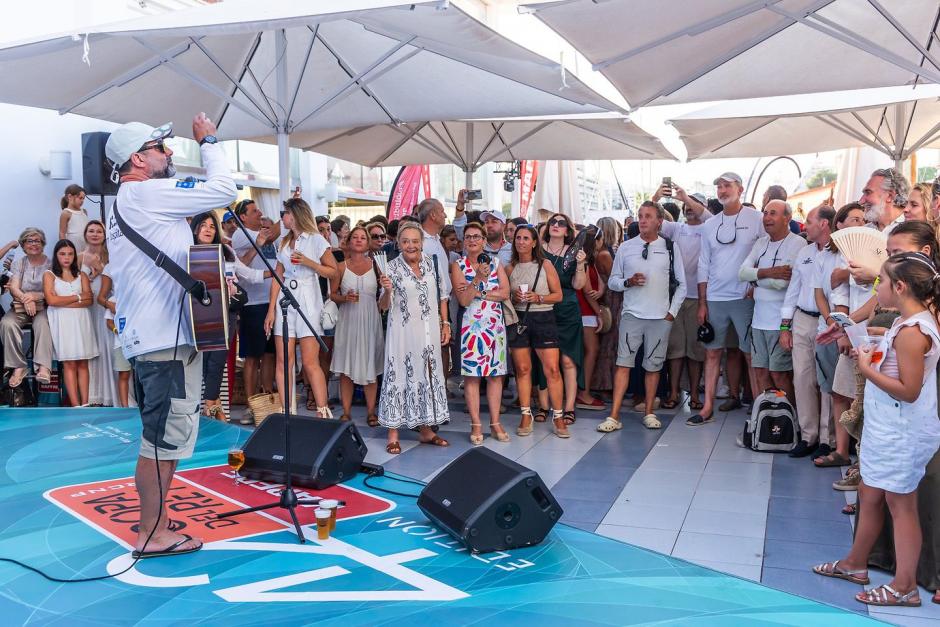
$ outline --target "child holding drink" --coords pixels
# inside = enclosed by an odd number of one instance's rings
[[[940,299],[940,274],[930,258],[921,253],[900,253],[889,258],[882,267],[876,294],[880,305],[899,310],[900,314],[885,335],[883,342],[884,356],[879,364],[874,363],[872,345],[861,346],[857,352],[859,373],[866,379],[864,409],[866,420],[860,447],[861,481],[859,485],[859,522],[852,548],[845,559],[816,566],[814,572],[864,585],[869,583],[867,564],[870,552],[881,531],[886,503],[893,519],[896,562],[895,576],[892,582],[855,595],[857,600],[868,605],[887,606],[921,606],[916,581],[916,571],[922,540],[917,508],[917,487],[924,475],[926,466],[940,446],[940,423],[937,419],[936,369],[940,352],[940,337],[935,316]]]

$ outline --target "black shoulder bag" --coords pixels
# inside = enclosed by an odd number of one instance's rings
[[[528,301],[522,315],[516,325],[516,335],[523,335],[527,330],[525,323],[532,301]],[[533,284],[532,288],[532,292],[535,293],[544,262],[544,261],[539,264]]]
[[[679,282],[675,274],[674,259],[674,243],[669,237],[663,237],[669,256],[669,290],[670,304],[679,284]]]

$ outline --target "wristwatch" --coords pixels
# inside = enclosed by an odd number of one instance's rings
[[[200,146],[207,144],[216,144],[218,141],[217,137],[213,135],[207,135],[199,141]]]

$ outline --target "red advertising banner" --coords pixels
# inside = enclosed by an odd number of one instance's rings
[[[238,477],[228,465],[181,470],[176,473],[167,495],[167,506],[174,529],[202,538],[207,542],[238,539],[291,528],[293,524],[285,511],[278,509],[249,513],[237,517],[218,519],[216,514],[276,501],[282,485]],[[140,508],[138,495],[132,476],[116,479],[61,487],[48,491],[44,496],[86,523],[130,548],[136,539]],[[341,520],[381,513],[395,508],[392,502],[340,483],[320,491],[303,488],[296,488],[299,499],[333,498],[342,502],[336,517]],[[300,525],[313,525],[315,505],[303,503],[296,510]]]
[[[423,182],[425,197],[430,196],[429,168],[425,165],[409,165],[402,168],[397,176],[389,197],[387,216],[389,220],[394,220],[411,214],[413,208],[418,202]]]
[[[520,210],[519,217],[527,219],[530,206],[533,198],[537,179],[538,161],[531,160],[527,161],[524,160],[520,162]]]

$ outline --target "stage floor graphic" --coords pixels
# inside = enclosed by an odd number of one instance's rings
[[[564,525],[557,525],[547,540],[537,547],[473,556],[426,520],[412,498],[383,493],[363,484],[363,477],[321,492],[301,490],[301,495],[335,497],[344,501],[333,538],[317,541],[311,506],[298,510],[308,542],[300,546],[283,512],[272,511],[216,521],[217,513],[276,500],[277,485],[238,479],[225,464],[228,448],[248,438],[245,429],[203,420],[196,455],[182,465],[169,494],[175,528],[206,539],[205,549],[189,555],[140,561],[129,572],[104,581],[69,584],[53,583],[14,565],[0,562],[0,614],[4,625],[146,625],[187,623],[237,625],[305,624],[380,625],[406,622],[410,625],[524,624],[553,625],[874,625],[872,619]],[[0,409],[3,471],[0,477],[0,557],[17,558],[60,578],[92,577],[125,570],[140,508],[132,479],[140,424],[134,409]],[[370,480],[373,485],[416,495],[421,487],[387,477]]]

